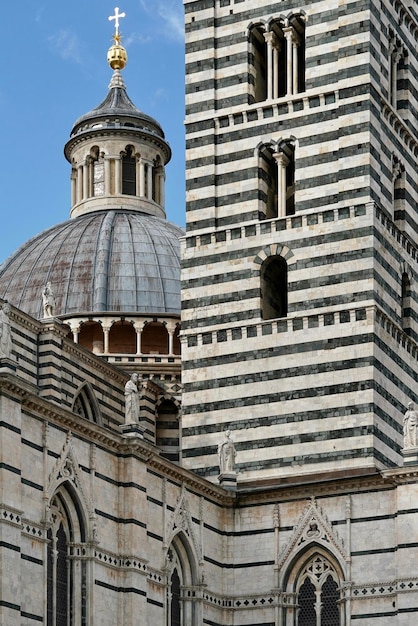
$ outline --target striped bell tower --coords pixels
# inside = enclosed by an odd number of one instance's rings
[[[216,482],[219,471],[217,448],[228,429],[235,446],[239,482],[301,480],[308,476],[362,474],[402,464],[402,417],[409,400],[417,400],[417,170],[418,18],[415,2],[386,0],[310,2],[258,0],[186,0],[186,66],[187,222],[183,253],[183,461],[185,466]]]

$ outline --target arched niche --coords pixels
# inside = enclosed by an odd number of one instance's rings
[[[156,321],[146,323],[142,332],[141,338],[142,354],[168,354],[169,348],[169,339],[168,332],[164,324]]]
[[[103,331],[102,327],[99,322],[93,321],[86,321],[81,324],[79,333],[78,338],[78,344],[87,349],[93,352],[99,352],[98,348],[103,345],[104,338],[103,337]]]
[[[125,320],[121,320],[114,323],[111,328],[109,334],[109,352],[115,354],[136,354],[136,332],[132,324]]]

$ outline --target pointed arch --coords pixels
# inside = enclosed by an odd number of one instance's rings
[[[72,411],[85,419],[101,425],[102,421],[99,405],[95,396],[92,386],[88,382],[84,382],[75,394],[72,407]]]
[[[284,591],[293,599],[293,603],[289,605],[286,614],[285,626],[309,626],[313,624],[323,626],[345,626],[344,577],[344,572],[337,558],[322,545],[316,542],[312,542],[295,556],[290,563],[284,577]]]
[[[48,523],[46,553],[47,626],[88,626],[88,564],[86,558],[88,553],[86,513],[71,481],[63,481],[50,499],[48,506]]]
[[[179,529],[172,538],[167,554],[167,626],[191,626],[199,623],[197,595],[196,591],[199,581],[198,562],[192,544],[183,530]]]

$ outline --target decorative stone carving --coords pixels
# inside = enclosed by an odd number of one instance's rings
[[[77,497],[89,520],[89,537],[93,542],[97,542],[97,520],[92,501],[89,495],[88,485],[86,483],[79,466],[73,446],[72,439],[72,433],[68,432],[66,440],[60,456],[57,460],[49,476],[45,492],[44,515],[44,523],[49,524],[53,523],[53,509],[52,502],[56,493],[62,484],[67,483],[71,483],[77,494]],[[45,437],[47,437],[47,429],[45,429]]]
[[[130,380],[126,383],[125,388],[125,424],[139,423],[139,394],[137,385],[138,381],[138,373],[133,373]]]
[[[231,438],[230,430],[227,430],[224,441],[218,446],[218,452],[220,471],[221,474],[226,474],[235,473],[235,465],[236,451],[235,446]]]
[[[334,554],[341,563],[348,560],[348,555],[344,547],[343,541],[337,534],[335,530],[323,511],[319,508],[316,500],[313,497],[299,520],[289,541],[283,547],[278,557],[278,567],[281,572],[282,577],[289,564],[295,557],[299,553],[305,549],[310,544],[314,542],[318,545],[321,545]]]
[[[414,408],[413,402],[408,402],[408,409],[405,414],[403,423],[404,443],[404,449],[417,448],[417,435],[418,413]]]
[[[42,292],[43,310],[43,314],[44,318],[49,318],[54,316],[55,306],[55,297],[49,281],[47,283]]]
[[[202,545],[199,541],[194,529],[194,525],[187,498],[186,491],[183,486],[174,511],[168,520],[165,532],[165,545],[170,546],[175,536],[181,531],[188,539],[199,562],[203,561]]]
[[[8,359],[11,357],[12,347],[12,343],[10,321],[9,317],[10,311],[10,306],[8,302],[4,302],[0,311],[0,358],[4,358]]]

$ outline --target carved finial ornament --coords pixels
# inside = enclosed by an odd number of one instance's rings
[[[119,13],[119,7],[115,7],[115,14],[108,17],[109,21],[115,21],[115,33],[113,37],[114,44],[108,49],[107,59],[110,66],[113,70],[123,70],[127,63],[127,53],[125,49],[121,44],[122,37],[119,31],[119,19],[126,17],[126,12]]]
[[[115,32],[114,39],[115,43],[119,43],[120,41],[119,24],[119,18],[123,18],[127,16],[125,12],[121,13],[119,13],[119,7],[115,7],[115,13],[113,16],[109,16],[108,19],[110,21],[115,21]]]

